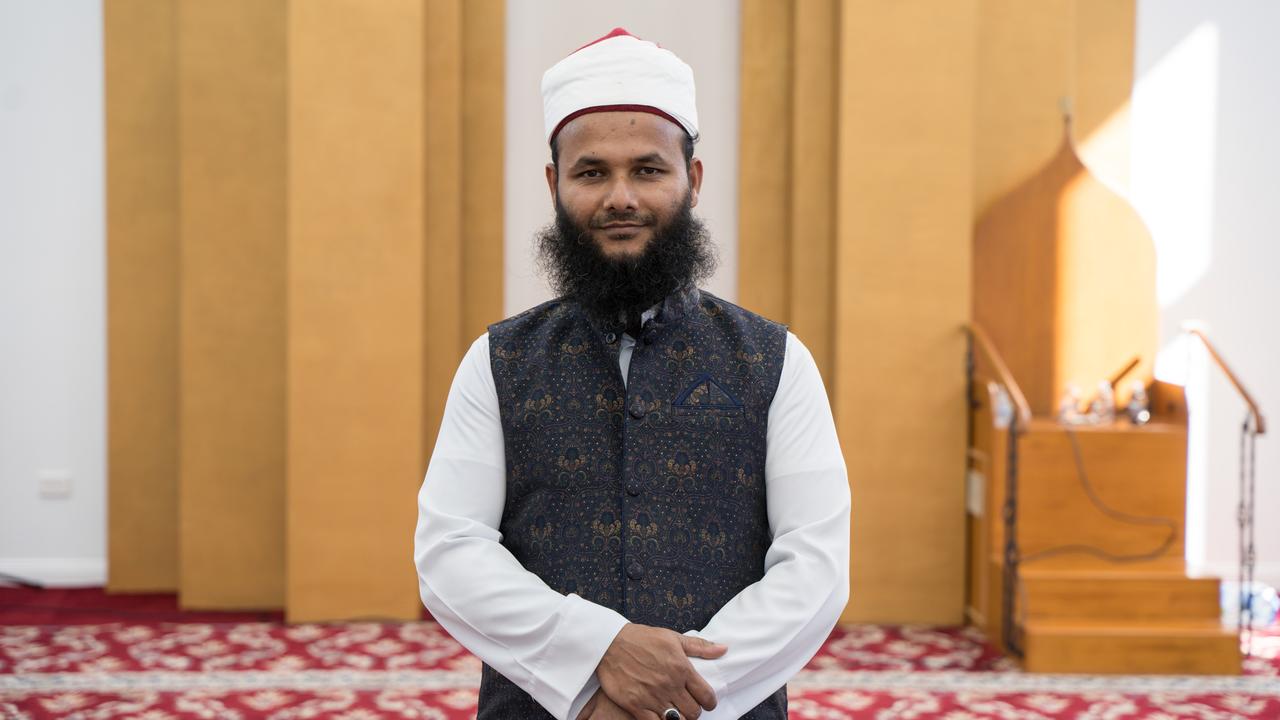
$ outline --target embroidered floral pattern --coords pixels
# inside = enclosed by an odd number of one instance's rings
[[[671,296],[633,349],[626,385],[618,371],[618,328],[601,326],[572,302],[554,301],[490,327],[491,361],[502,417],[508,473],[506,505],[500,528],[505,545],[522,564],[559,592],[579,594],[617,610],[633,621],[684,631],[702,627],[719,608],[762,575],[769,538],[763,483],[740,482],[764,466],[768,410],[780,375],[785,346],[785,328],[708,294],[695,292]],[[479,717],[547,717],[525,693],[486,668]],[[785,718],[785,695],[781,691],[745,718]]]

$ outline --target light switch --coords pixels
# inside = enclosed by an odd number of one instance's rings
[[[46,470],[39,474],[39,494],[42,499],[68,499],[71,495],[71,485],[72,477],[70,471]]]

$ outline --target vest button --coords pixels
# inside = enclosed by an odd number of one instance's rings
[[[612,344],[616,342],[618,338],[617,339],[617,334],[613,332],[608,332],[605,337],[606,344]]]
[[[628,566],[627,573],[628,577],[633,580],[640,580],[644,575],[644,568],[637,562],[633,562]]]
[[[631,496],[636,496],[640,495],[641,490],[639,484],[634,482],[629,482],[626,487],[626,492]]]
[[[629,414],[636,419],[640,419],[644,417],[646,413],[646,410],[643,401],[638,398],[630,405]]]

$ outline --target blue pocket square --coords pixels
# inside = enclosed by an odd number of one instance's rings
[[[673,404],[675,407],[692,408],[741,408],[742,404],[705,372],[697,377],[693,383],[679,395]]]

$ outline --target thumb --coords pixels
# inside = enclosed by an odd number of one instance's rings
[[[727,646],[709,641],[695,636],[681,635],[680,640],[686,656],[707,659],[719,658],[727,652]]]

